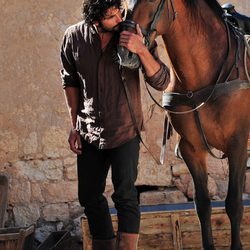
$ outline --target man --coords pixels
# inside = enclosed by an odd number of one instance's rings
[[[225,3],[227,4],[223,4],[222,7],[225,11],[228,19],[237,27],[239,28],[247,34],[250,35],[250,17],[243,15],[237,12],[236,13],[235,6],[229,3]]]
[[[93,241],[92,240],[93,250],[115,249],[126,250],[136,249],[140,222],[140,214],[135,185],[139,153],[139,142],[131,116],[118,65],[113,59],[117,44],[124,46],[132,52],[137,54],[141,61],[148,83],[158,90],[164,90],[169,82],[169,72],[165,65],[158,59],[155,45],[151,54],[143,43],[141,32],[137,25],[137,34],[124,31],[119,35],[119,25],[122,21],[121,6],[121,0],[85,0],[83,4],[83,21],[68,28],[65,33],[61,50],[61,59],[63,68],[61,74],[66,100],[70,115],[72,126],[68,141],[71,149],[77,156],[78,184],[78,193],[80,204],[84,207]],[[125,69],[125,75],[137,124],[140,130],[143,126],[143,122],[138,70]],[[114,188],[114,192],[112,196],[117,211],[118,221],[118,227],[117,240],[115,238],[107,201],[103,195],[105,188],[107,174],[111,165],[112,181]]]

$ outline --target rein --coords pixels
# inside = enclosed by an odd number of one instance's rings
[[[156,25],[163,11],[164,7],[165,0],[161,0],[160,4],[159,4],[155,13],[153,19],[150,24],[149,29],[146,30],[142,29],[142,34],[144,35],[145,41],[146,46],[149,47],[150,45],[150,37],[152,33],[156,31]]]
[[[164,9],[165,0],[161,0],[161,1],[158,6],[153,18],[150,24],[148,29],[143,29],[142,27],[142,34],[144,35],[145,43],[145,44],[149,49],[150,45],[150,38],[153,32],[157,32],[156,27],[158,21]],[[177,16],[177,12],[175,9],[174,0],[169,0],[167,0],[167,4],[169,7],[169,1],[170,1],[170,4],[173,11],[173,21],[175,20]],[[170,17],[170,9],[168,6],[168,14]]]

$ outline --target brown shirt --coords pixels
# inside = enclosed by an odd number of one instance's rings
[[[61,57],[62,67],[61,74],[63,87],[74,87],[79,88],[80,92],[79,107],[77,118],[77,128],[85,140],[90,143],[101,149],[116,147],[135,137],[136,134],[129,109],[122,81],[118,64],[114,62],[113,57],[116,52],[116,46],[119,39],[115,34],[104,50],[101,49],[101,44],[99,36],[94,26],[89,25],[83,22],[80,22],[68,28],[65,33],[61,49]],[[139,70],[125,69],[126,80],[132,100],[132,104],[138,126],[141,130],[143,123],[139,78]],[[169,72],[165,65],[159,61],[161,68],[155,75],[147,79],[148,83],[153,87],[159,90],[164,90],[169,82]],[[158,60],[155,46],[152,52],[156,59]]]

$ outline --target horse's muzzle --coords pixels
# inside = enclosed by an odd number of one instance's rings
[[[130,52],[127,48],[118,45],[117,50],[118,61],[120,65],[128,68],[135,69],[139,67],[141,63],[139,58],[137,54]],[[127,30],[131,32],[136,32],[136,23],[130,20],[126,20],[120,24],[120,27],[121,31]]]

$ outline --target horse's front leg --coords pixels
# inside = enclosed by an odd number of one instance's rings
[[[241,136],[241,138],[238,138],[238,142],[231,143],[231,146],[227,153],[228,157],[229,165],[229,178],[228,193],[226,199],[226,211],[229,217],[231,224],[231,250],[241,250],[242,246],[240,238],[240,225],[242,220],[243,214],[243,210],[242,197],[244,182],[246,166],[247,158],[247,150],[246,141],[241,142],[245,136]],[[233,139],[236,140],[236,138]]]
[[[196,209],[199,219],[201,227],[202,239],[203,246],[205,250],[213,250],[215,249],[213,241],[212,233],[211,220],[211,204],[209,196],[209,193],[207,185],[208,179],[206,163],[206,158],[207,154],[206,151],[202,150],[200,146],[195,146],[182,139],[181,138],[180,145],[180,150],[184,160],[188,167],[193,179],[195,190],[195,197]]]

